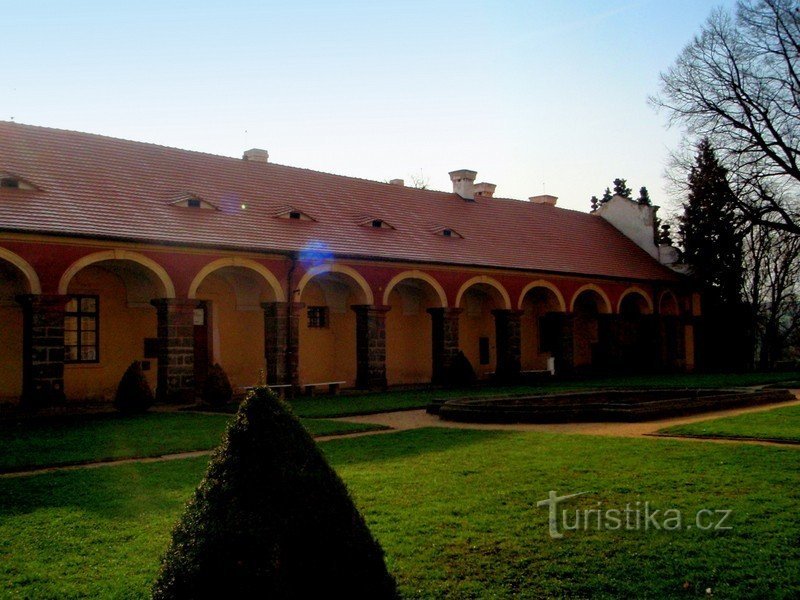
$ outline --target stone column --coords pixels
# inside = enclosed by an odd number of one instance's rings
[[[386,367],[386,315],[391,307],[378,307],[371,305],[355,305],[351,307],[356,313],[357,387],[363,389],[383,389],[387,388]]]
[[[498,309],[491,311],[495,319],[496,343],[497,354],[496,375],[497,379],[505,381],[512,381],[518,378],[521,370],[521,335],[520,318],[524,311],[505,309]]]
[[[299,385],[299,324],[303,314],[304,304],[299,303],[275,302],[266,302],[261,304],[264,311],[265,356],[267,365],[266,380],[267,384],[290,384],[295,386]]]
[[[194,354],[194,311],[198,306],[198,301],[178,299],[155,299],[150,302],[157,310],[157,335],[159,342],[157,384],[157,401],[162,402],[178,402],[193,401],[195,397]]]
[[[65,398],[64,385],[64,320],[65,306],[69,298],[62,295],[24,295],[16,298],[23,308],[23,389],[22,402],[26,407],[35,408],[54,403],[62,402]]]
[[[441,385],[447,383],[447,375],[459,351],[459,316],[464,309],[458,308],[430,308],[426,310],[432,316],[432,383]]]

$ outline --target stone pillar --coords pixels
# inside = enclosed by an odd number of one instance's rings
[[[458,308],[430,308],[426,310],[432,316],[432,383],[441,385],[447,383],[447,375],[459,351],[459,316],[464,309]]]
[[[177,299],[155,299],[150,302],[157,310],[157,335],[159,342],[157,384],[157,401],[162,402],[180,402],[193,401],[195,397],[194,352],[194,311],[198,306],[198,301]]]
[[[267,384],[290,384],[295,386],[299,385],[299,323],[303,315],[302,311],[305,305],[300,303],[274,302],[266,302],[261,304],[264,311],[265,356],[267,365],[266,380]]]
[[[518,378],[521,370],[521,335],[520,318],[524,311],[505,309],[492,310],[495,320],[496,342],[497,354],[496,375],[497,379],[505,381],[512,381]]]
[[[23,388],[22,403],[32,409],[49,404],[61,402],[65,399],[64,384],[64,320],[65,306],[69,298],[62,295],[24,295],[16,298],[23,308]]]
[[[363,389],[383,389],[387,388],[386,367],[386,315],[391,307],[378,307],[371,305],[355,305],[351,307],[356,313],[357,387]]]

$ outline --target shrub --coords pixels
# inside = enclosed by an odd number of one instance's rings
[[[453,360],[446,374],[446,383],[451,386],[465,386],[473,384],[476,380],[476,374],[469,360],[463,352],[460,350]]]
[[[326,462],[318,447],[284,402],[263,386],[248,394],[211,460],[205,476],[174,532],[153,591],[153,598],[312,598],[335,597],[362,598],[396,598],[396,584],[384,565],[383,552],[354,505],[343,482]]]
[[[152,406],[154,399],[153,393],[145,376],[139,361],[134,361],[128,368],[123,375],[117,388],[114,400],[114,407],[122,413],[131,414],[145,412]]]
[[[233,390],[227,375],[222,367],[218,364],[214,364],[209,370],[202,387],[201,396],[203,402],[212,406],[222,406],[232,401],[233,394]]]

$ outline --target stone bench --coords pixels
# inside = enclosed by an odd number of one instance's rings
[[[338,395],[340,388],[340,386],[345,384],[345,381],[330,381],[328,382],[309,383],[302,386],[305,394],[309,396],[313,396],[317,387],[328,386],[329,393],[332,395]]]

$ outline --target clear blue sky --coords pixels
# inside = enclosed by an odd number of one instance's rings
[[[267,2],[68,1],[0,1],[3,29],[0,44],[3,80],[0,90],[0,119],[96,133],[231,156],[251,147],[268,148],[273,162],[380,180],[423,174],[434,189],[451,189],[447,171],[462,168],[478,170],[478,180],[496,183],[498,196],[523,198],[545,192],[560,196],[560,205],[587,211],[591,194],[599,195],[615,176],[625,177],[635,190],[646,184],[655,203],[667,203],[663,174],[669,150],[677,144],[678,133],[665,130],[664,118],[647,105],[647,96],[657,91],[659,72],[669,67],[715,6],[733,4],[711,0],[467,2]]]

